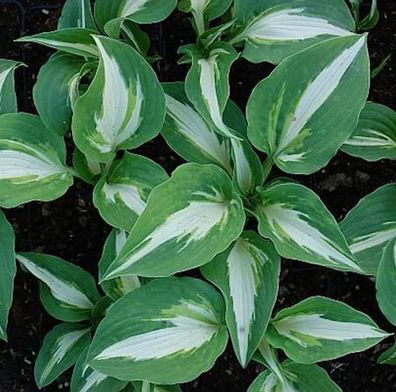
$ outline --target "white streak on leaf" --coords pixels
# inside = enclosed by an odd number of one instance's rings
[[[105,380],[107,379],[107,376],[97,371],[93,370],[86,378],[84,384],[79,392],[89,392],[99,385],[100,384]]]
[[[119,13],[121,17],[125,17],[130,16],[145,8],[145,6],[148,1],[149,0],[125,0],[125,2],[122,9],[120,13]]]
[[[385,226],[394,225],[394,222],[390,222],[383,225],[386,227],[382,230],[367,234],[353,239],[350,247],[352,254],[357,254],[368,249],[373,248],[386,243],[396,237],[396,226],[390,227],[388,228]]]
[[[146,202],[142,198],[139,191],[138,187],[130,184],[111,184],[105,183],[103,187],[103,191],[106,197],[110,202],[115,204],[117,203],[116,196],[120,197],[127,207],[138,215],[142,213],[146,206]]]
[[[384,133],[370,129],[363,130],[368,134],[360,135],[353,135],[345,144],[347,145],[361,147],[373,147],[392,148],[396,148],[396,140]]]

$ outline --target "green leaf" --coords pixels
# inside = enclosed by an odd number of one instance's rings
[[[396,343],[380,355],[377,362],[380,364],[396,365]]]
[[[361,30],[366,31],[371,29],[375,27],[379,21],[380,17],[380,16],[377,5],[377,0],[371,0],[371,4],[370,11],[365,18],[358,22],[358,29]]]
[[[33,94],[34,102],[41,119],[48,129],[57,133],[62,136],[70,131],[72,115],[71,97],[75,88],[75,85],[79,83],[81,69],[84,63],[82,59],[65,53],[55,53],[40,70],[37,81],[33,90]]]
[[[264,334],[270,320],[273,308],[276,300],[278,290],[280,267],[280,258],[270,242],[262,239],[255,232],[245,232],[227,251],[219,255],[210,263],[204,266],[201,270],[204,276],[222,291],[227,306],[226,319],[236,354],[242,366],[246,367],[257,348]]]
[[[99,52],[94,40],[93,35],[98,33],[94,30],[79,28],[66,28],[61,30],[41,33],[35,35],[22,37],[16,40],[18,42],[30,42],[40,44],[55,49],[79,56],[95,58],[99,57]]]
[[[342,271],[363,272],[350,251],[345,239],[338,226],[336,221],[316,194],[302,185],[295,183],[278,181],[269,186],[258,191],[258,200],[254,212],[259,222],[259,232],[263,237],[268,238],[273,242],[279,254],[284,257],[302,261]]]
[[[48,130],[38,117],[23,113],[0,115],[0,207],[11,208],[33,200],[50,201],[61,197],[73,183],[73,178],[65,164],[66,153],[64,140],[57,135]]]
[[[172,275],[177,272],[188,270],[205,264],[212,260],[215,255],[225,250],[241,234],[245,221],[245,216],[240,197],[235,193],[230,179],[222,169],[213,165],[200,165],[189,163],[178,167],[173,174],[171,179],[155,188],[150,195],[146,208],[137,221],[130,234],[126,243],[117,259],[110,266],[103,277],[104,280],[124,275],[135,274],[147,277],[160,277]]]
[[[126,382],[115,379],[116,378],[109,377],[91,368],[87,364],[86,359],[88,351],[88,347],[81,354],[74,367],[70,392],[119,392],[126,386]]]
[[[89,320],[93,309],[100,296],[96,288],[95,280],[90,273],[71,263],[65,261],[57,257],[43,254],[29,253],[18,253],[17,259],[23,267],[38,279],[42,283],[40,286],[40,298],[44,306],[48,313],[59,320],[72,322],[76,321]]]
[[[148,51],[150,47],[150,36],[140,28],[138,24],[135,23],[128,19],[126,19],[121,26],[121,32],[124,37],[126,41],[133,45],[136,50],[144,56],[147,56]]]
[[[192,66],[188,73],[185,86],[187,97],[193,104],[195,108],[208,123],[213,125],[216,132],[226,137],[239,139],[224,123],[223,118],[223,114],[229,98],[229,77],[230,69],[234,61],[238,58],[238,54],[232,46],[223,42],[215,43],[208,54],[203,55],[195,45],[188,45],[181,48],[180,52],[189,56],[192,60]]]
[[[35,382],[40,389],[50,384],[69,368],[74,365],[83,350],[89,346],[90,338],[90,329],[78,324],[63,323],[58,325],[49,332],[45,337],[35,363],[34,372]]]
[[[297,174],[310,174],[325,166],[355,129],[360,113],[365,104],[369,88],[369,62],[366,44],[366,35],[330,39],[307,49],[283,61],[268,78],[260,82],[255,88],[249,100],[247,110],[249,140],[261,151],[265,151],[282,171]]]
[[[164,126],[161,133],[170,147],[185,160],[202,164],[211,163],[217,164],[224,168],[227,172],[231,172],[231,159],[230,146],[227,139],[214,131],[200,114],[192,108],[184,91],[184,83],[176,82],[178,83],[167,83],[163,85],[165,91],[167,114]]]
[[[208,284],[197,279],[173,278],[155,280],[123,297],[110,308],[107,315],[98,328],[88,355],[88,362],[91,367],[105,374],[111,375],[122,380],[139,379],[158,384],[173,384],[190,381],[211,368],[217,358],[225,349],[228,337],[224,321],[224,303],[219,293]]]
[[[271,345],[284,351],[289,358],[298,363],[307,364],[338,358],[351,353],[361,352],[375,345],[390,335],[382,331],[374,321],[366,315],[341,302],[322,297],[311,297],[289,308],[281,310],[271,322],[267,332],[266,337]]]
[[[119,254],[127,239],[127,234],[121,230],[113,229],[106,241],[101,258],[99,262],[99,277],[101,280],[105,272]],[[125,275],[110,280],[102,281],[101,286],[104,292],[115,301],[131,291],[132,291],[142,286],[139,278],[137,275]]]
[[[372,193],[364,197],[348,214],[340,224],[340,226],[350,246],[351,251],[357,259],[362,269],[368,274],[376,275],[378,267],[384,248],[389,241],[396,238],[396,184],[389,184],[379,188]]]
[[[317,43],[332,37],[342,37],[352,35],[355,28],[355,23],[344,0],[334,0],[330,2],[319,2],[315,0],[294,0],[290,1],[278,0],[271,0],[265,2],[261,2],[252,8],[256,12],[261,11],[256,16],[248,10],[243,10],[245,5],[237,5],[237,17],[242,24],[242,28],[230,42],[235,43],[245,42],[243,56],[252,62],[257,63],[268,61],[276,64],[291,55],[299,52]]]
[[[10,60],[0,59],[0,115],[8,113],[13,113],[17,112],[17,99],[15,91],[15,84],[14,77],[15,69],[21,65],[21,63],[14,61]]]
[[[7,333],[8,317],[11,307],[13,299],[14,279],[16,274],[15,251],[15,234],[12,225],[7,220],[3,212],[0,209],[0,263],[1,267],[0,282],[0,339],[7,340]]]
[[[181,388],[177,385],[158,385],[150,383],[146,381],[141,381],[143,382],[133,382],[135,392],[182,392]]]
[[[59,19],[58,24],[58,30],[66,28],[71,28],[76,27],[86,29],[97,30],[95,22],[93,16],[92,11],[91,4],[90,0],[67,0],[63,6],[62,13]]]
[[[94,204],[98,209],[103,219],[112,226],[123,230],[130,231],[138,218],[145,209],[148,197],[152,189],[169,178],[167,174],[162,167],[149,159],[135,154],[126,153],[121,160],[114,163],[107,175],[103,176],[94,188]]]
[[[74,140],[77,146],[88,158],[102,162],[113,161],[117,150],[135,148],[141,145],[157,136],[162,127],[165,115],[165,100],[162,88],[153,70],[140,54],[127,44],[108,38],[95,36],[101,55],[101,60],[96,76],[85,94],[78,99],[75,105],[72,128]]]
[[[78,148],[75,148],[73,155],[73,167],[77,175],[86,182],[92,185],[96,184],[102,172],[101,164],[93,160],[88,159]]]
[[[362,158],[368,161],[377,161],[383,159],[389,159],[396,160],[396,111],[383,105],[375,103],[368,102],[360,115],[358,126],[354,131],[352,135],[343,146],[342,150],[350,155]]]
[[[376,286],[377,293],[376,295],[379,306],[382,312],[393,325],[396,325],[396,304],[394,296],[396,292],[396,241],[394,238],[386,247],[379,265],[377,273]]]

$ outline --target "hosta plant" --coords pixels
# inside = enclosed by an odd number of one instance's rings
[[[376,279],[380,307],[393,324],[396,320],[394,301],[396,217],[394,213],[395,185],[389,184],[364,198],[339,225],[317,194],[291,177],[295,174],[308,175],[322,169],[339,150],[370,160],[396,157],[395,112],[368,101],[370,68],[365,29],[375,24],[376,8],[361,22],[356,1],[352,2],[353,15],[344,0],[314,1],[180,0],[97,0],[92,8],[89,0],[67,0],[57,30],[23,38],[18,41],[42,44],[57,50],[41,69],[32,95],[39,115],[17,113],[13,76],[19,62],[0,61],[0,206],[7,209],[32,201],[51,201],[64,195],[77,177],[92,185],[93,202],[105,222],[112,227],[99,262],[97,280],[82,268],[52,255],[15,251],[13,230],[1,212],[0,336],[5,339],[16,264],[39,280],[41,302],[50,315],[61,322],[45,338],[35,364],[36,385],[45,387],[74,365],[71,392],[115,391],[181,391],[179,384],[191,381],[212,367],[231,339],[236,358],[244,369],[253,360],[266,368],[250,386],[248,391],[337,391],[341,390],[317,363],[368,349],[389,336],[370,317],[344,303],[319,295],[274,312],[282,257]],[[142,25],[161,22],[177,7],[191,16],[197,40],[180,48],[180,62],[189,67],[185,81],[162,84],[151,66],[157,59],[150,51],[150,39]],[[245,113],[230,98],[230,69],[240,56],[254,63],[273,62],[274,71],[253,89]],[[159,136],[185,161],[171,173],[134,150]],[[67,165],[64,136],[71,132],[74,145],[72,165]],[[275,177],[274,167],[285,174]],[[289,359],[281,361],[281,350]]]

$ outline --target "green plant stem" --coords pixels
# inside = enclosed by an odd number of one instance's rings
[[[274,163],[273,159],[271,157],[267,157],[267,158],[263,163],[263,183],[265,183],[271,173]]]

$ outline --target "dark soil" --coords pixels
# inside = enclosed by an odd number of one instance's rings
[[[17,250],[22,251],[35,251],[56,255],[80,265],[96,275],[98,262],[103,244],[110,229],[100,218],[92,203],[92,188],[77,180],[75,186],[62,198],[49,204],[33,203],[8,211],[7,215],[13,224],[17,235]],[[33,365],[43,337],[56,322],[43,312],[38,299],[37,281],[19,271],[16,281],[15,296],[10,319],[8,344],[0,343],[0,392],[29,392],[38,391],[33,380]],[[324,295],[341,300],[370,315],[387,331],[396,332],[386,321],[378,309],[375,299],[374,284],[366,278],[356,275],[335,272],[297,262],[284,261],[283,266],[280,293],[277,308],[291,305],[311,295]],[[17,71],[17,84],[21,110],[34,112],[31,97],[31,90],[39,68],[48,58],[50,51],[35,45],[20,46],[11,42],[22,34],[31,34],[54,29],[60,12],[57,1],[48,1],[51,7],[34,7],[33,1],[22,1],[25,12],[17,6],[0,2],[0,57],[24,60],[30,68]],[[382,185],[396,180],[396,162],[384,161],[377,163],[369,163],[339,153],[326,168],[312,176],[297,178],[318,193],[334,215],[340,219],[364,196]],[[376,365],[376,357],[393,342],[387,341],[375,348],[364,353],[349,356],[323,364],[333,379],[347,392],[378,392],[396,390],[396,368]],[[177,12],[161,27],[153,27],[154,50],[163,55],[163,60],[155,66],[162,81],[183,80],[187,68],[176,66],[178,46],[192,41],[193,35],[187,17]],[[245,391],[262,368],[253,363],[244,371],[240,369],[230,347],[226,353],[216,364],[212,370],[195,381],[183,387],[183,391]],[[396,7],[393,0],[379,0],[381,21],[370,35],[370,50],[373,67],[377,66],[390,53],[395,54],[395,37]],[[272,68],[267,65],[253,65],[241,60],[234,67],[231,77],[232,85],[232,98],[244,107],[251,90]],[[371,100],[396,108],[394,97],[396,87],[395,64],[388,63],[382,73],[372,81]],[[160,163],[170,172],[181,162],[160,138],[138,150]],[[68,390],[67,376],[44,391]]]

